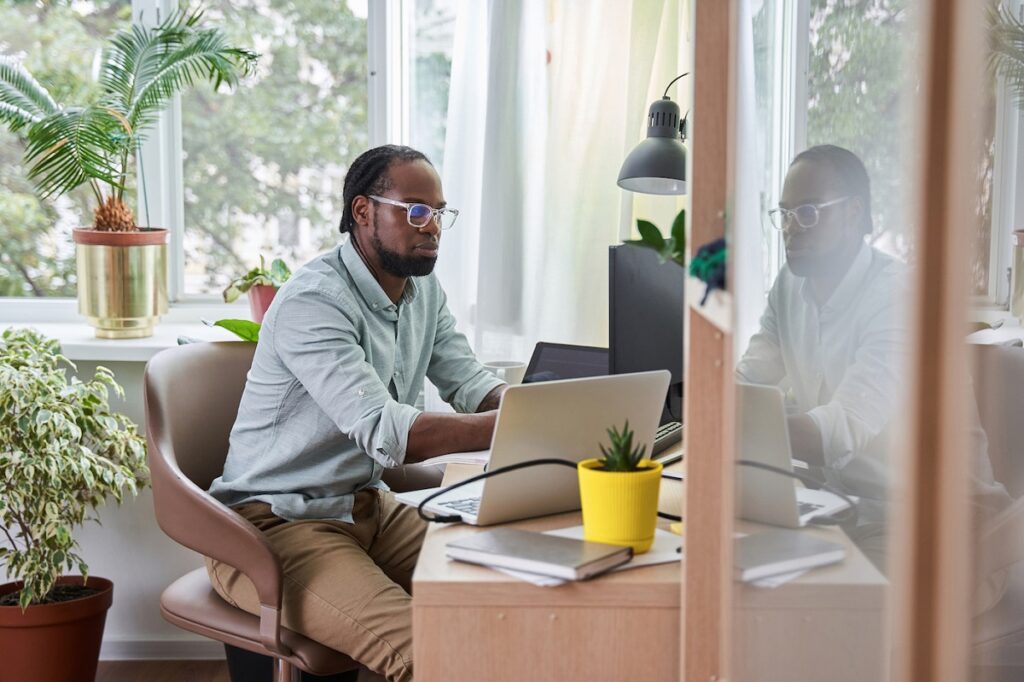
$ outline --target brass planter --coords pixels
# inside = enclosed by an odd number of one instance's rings
[[[168,309],[167,282],[167,229],[147,228],[132,232],[111,232],[80,228],[72,231],[76,247],[79,311],[95,329],[97,338],[123,339],[148,337],[153,334],[155,324]]]

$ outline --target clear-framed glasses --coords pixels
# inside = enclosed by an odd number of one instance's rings
[[[773,228],[777,230],[784,230],[792,219],[801,229],[805,230],[815,227],[819,221],[821,209],[838,204],[850,198],[849,196],[844,196],[829,201],[815,204],[806,204],[790,209],[780,207],[768,210],[768,214]]]
[[[441,230],[450,229],[454,224],[459,214],[458,210],[446,207],[437,209],[423,203],[409,203],[375,195],[368,195],[368,198],[377,202],[400,207],[406,209],[408,223],[419,230],[426,227],[432,218]]]

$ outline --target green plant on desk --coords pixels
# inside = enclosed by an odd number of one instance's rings
[[[644,458],[646,446],[634,445],[634,435],[627,420],[621,432],[614,426],[607,429],[610,445],[598,444],[604,458],[583,460],[577,465],[578,472],[585,540],[632,547],[636,554],[646,552],[653,543],[657,517],[657,510],[662,464]]]
[[[633,246],[652,249],[658,253],[662,263],[672,261],[685,268],[686,264],[686,210],[681,210],[674,219],[669,235],[666,239],[654,224],[645,220],[637,219],[637,227],[642,239],[636,240],[627,240],[623,243]]]

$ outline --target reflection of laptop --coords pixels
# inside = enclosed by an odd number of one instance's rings
[[[614,426],[621,429],[626,419],[635,433],[634,443],[650,449],[670,379],[670,372],[657,371],[512,386],[505,393],[501,403],[491,447],[489,470],[542,457],[576,461],[600,456],[599,444],[607,444],[607,428]],[[464,523],[486,525],[579,509],[580,504],[577,472],[569,467],[554,465],[540,465],[505,473],[455,489],[429,502],[424,508],[431,512],[445,515],[460,514]],[[397,501],[414,506],[439,488],[435,488],[396,495]]]
[[[837,496],[824,490],[813,490],[797,486],[794,479],[774,472],[741,466],[736,469],[737,487],[737,514],[742,518],[763,523],[793,528],[804,526],[814,517],[831,515],[848,507],[847,503]],[[778,387],[737,383],[739,435],[737,446],[737,458],[755,461],[791,472],[793,468],[783,393]]]
[[[523,383],[533,383],[545,381],[582,378],[607,375],[609,371],[608,348],[544,342],[538,342],[535,347],[524,376]]]

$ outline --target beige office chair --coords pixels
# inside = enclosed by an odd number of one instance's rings
[[[222,600],[211,587],[205,568],[192,571],[170,585],[161,596],[162,617],[178,627],[251,652],[275,658],[275,682],[292,682],[302,670],[317,675],[330,675],[357,668],[357,662],[342,654],[281,626],[281,569],[277,558],[262,534],[249,522],[205,492],[214,478],[221,474],[228,449],[228,441],[256,344],[239,342],[189,344],[161,351],[147,363],[144,382],[149,462],[157,521],[164,532],[182,545],[242,570],[254,585],[262,606],[258,618]],[[434,468],[412,465],[393,471],[388,484],[400,490],[439,485],[440,472]]]

